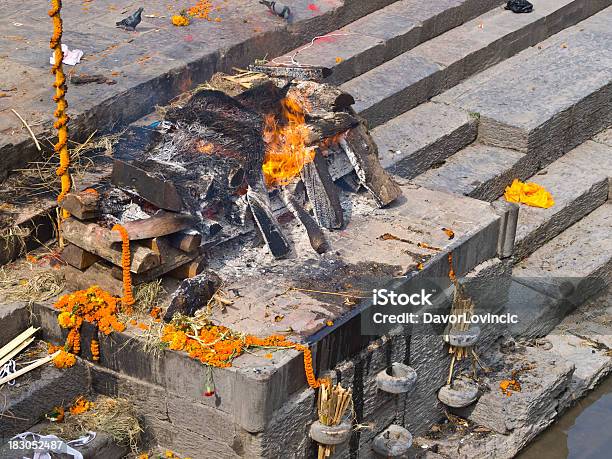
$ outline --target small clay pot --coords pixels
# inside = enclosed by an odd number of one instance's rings
[[[328,426],[323,424],[318,421],[314,421],[310,427],[310,437],[319,444],[332,446],[341,444],[347,441],[351,437],[352,425],[348,422],[343,422],[334,426]]]
[[[446,385],[441,388],[438,393],[438,399],[444,404],[453,408],[462,408],[470,405],[478,399],[478,395],[479,389],[477,384],[470,380],[459,378],[450,385]]]
[[[480,335],[481,331],[478,326],[471,326],[468,330],[462,331],[454,329],[451,329],[448,334],[448,343],[452,346],[460,348],[472,347],[476,344]]]
[[[412,445],[412,436],[408,430],[400,426],[392,424],[385,430],[375,437],[372,444],[372,448],[377,454],[386,458],[391,457],[397,457],[405,455]]]
[[[383,370],[376,375],[376,380],[379,390],[389,393],[396,394],[407,393],[413,389],[417,380],[417,373],[413,368],[401,363],[394,362],[390,368]]]

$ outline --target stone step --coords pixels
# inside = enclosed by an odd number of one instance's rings
[[[447,0],[432,2],[425,2],[417,0],[401,0],[361,18],[325,36],[277,58],[274,62],[291,62],[292,57],[301,64],[325,66],[333,69],[333,73],[328,79],[330,83],[339,84],[349,80],[370,70],[426,41],[431,39],[484,13],[500,5],[500,0]]]
[[[341,88],[354,95],[356,101],[355,109],[368,119],[373,128],[454,86],[461,81],[527,48],[592,15],[610,5],[610,0],[543,0],[538,3],[536,10],[530,14],[517,15],[501,8],[497,8],[424,43],[369,71],[343,84]],[[502,79],[499,83],[506,83],[508,79]]]
[[[412,178],[427,171],[431,168],[444,163],[447,158],[471,143],[477,138],[477,119],[465,111],[442,104],[427,102],[416,107],[404,113],[373,129],[371,133],[378,146],[380,160],[382,165],[393,174],[407,178]]]
[[[78,361],[73,367],[65,369],[58,369],[52,364],[46,364],[16,379],[16,384],[12,386],[7,383],[0,388],[0,399],[4,400],[0,414],[0,438],[7,439],[19,433],[26,431],[35,424],[56,406],[64,406],[72,401],[77,397],[88,393],[90,389],[88,368]]]
[[[609,197],[612,180],[612,147],[588,140],[527,180],[543,186],[554,196],[555,205],[548,209],[521,206],[518,219],[514,253],[515,260],[521,260],[579,220],[606,202]]]
[[[612,147],[592,141],[587,141],[537,173],[539,164],[530,159],[529,155],[517,151],[480,144],[474,144],[462,150],[447,160],[444,165],[436,169],[432,169],[414,179],[415,183],[426,187],[464,195],[488,201],[498,198],[515,178],[540,184],[553,194],[555,205],[548,209],[521,206],[519,216],[515,247],[515,259],[522,259],[587,214],[608,200],[610,181],[612,177]]]
[[[612,280],[612,242],[609,236],[612,225],[612,203],[606,202],[592,212],[548,242],[515,266],[513,272],[513,279],[506,308],[508,312],[517,314],[519,322],[510,327],[510,331],[516,336],[530,338],[545,336],[570,313],[587,300],[608,286]]]
[[[609,102],[612,97],[612,34],[609,25],[612,20],[612,6],[557,34],[512,58],[470,79],[439,96],[435,100],[479,115],[479,140],[483,143],[503,148],[509,148],[529,154],[538,163],[547,164],[612,124],[612,106]]]

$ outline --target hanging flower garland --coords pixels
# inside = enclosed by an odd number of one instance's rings
[[[135,303],[132,290],[131,271],[131,259],[129,235],[127,231],[123,226],[117,224],[113,226],[112,231],[117,231],[120,233],[122,240],[122,258],[123,280],[123,292],[122,305],[125,313],[129,313],[130,311],[129,307]]]
[[[67,105],[65,94],[67,90],[66,81],[62,66],[63,54],[61,47],[61,41],[63,30],[63,26],[60,12],[62,5],[61,0],[52,0],[52,7],[47,14],[52,18],[54,30],[50,42],[50,47],[54,52],[54,62],[51,71],[55,76],[55,81],[53,85],[55,89],[55,94],[52,99],[57,103],[54,115],[56,119],[54,127],[58,132],[58,140],[54,147],[55,152],[59,154],[60,164],[56,171],[56,175],[60,177],[61,181],[61,191],[57,199],[58,203],[62,201],[71,188],[71,179],[68,171],[70,160],[67,144],[68,136],[68,130],[67,125],[69,118],[66,113]],[[70,214],[65,210],[63,210],[62,217],[67,218]]]

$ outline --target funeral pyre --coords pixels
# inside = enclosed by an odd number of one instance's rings
[[[68,194],[61,204],[73,216],[63,222],[62,232],[66,245],[63,254],[65,261],[95,281],[105,274],[121,280],[122,270],[121,234],[111,228],[120,223],[129,236],[131,257],[129,265],[134,285],[170,274],[185,280],[174,296],[174,302],[191,302],[188,297],[198,296],[204,305],[222,282],[212,271],[206,272],[206,255],[215,246],[239,238],[262,240],[276,260],[291,256],[292,244],[281,223],[293,218],[301,224],[314,251],[320,255],[331,249],[325,233],[350,225],[348,209],[344,208],[341,193],[367,190],[378,207],[388,206],[402,194],[400,188],[381,167],[376,146],[363,122],[353,111],[354,98],[336,87],[319,82],[251,71],[240,79],[222,74],[215,75],[209,85],[166,109],[163,120],[148,126],[128,128],[114,147],[112,180],[98,188]],[[191,313],[175,303],[170,309]]]

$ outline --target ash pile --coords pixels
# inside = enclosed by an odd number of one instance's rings
[[[110,229],[118,222],[128,230],[131,245],[133,282],[137,284],[159,278],[169,273],[184,279],[199,275],[206,268],[205,257],[212,248],[245,235],[261,240],[276,259],[286,258],[292,253],[292,244],[281,222],[294,219],[300,222],[313,250],[321,254],[331,249],[324,231],[341,229],[350,223],[341,198],[342,190],[370,192],[376,207],[386,207],[401,195],[401,189],[380,166],[377,149],[364,122],[352,111],[353,97],[334,86],[318,82],[317,68],[292,73],[290,68],[258,67],[238,75],[216,74],[205,88],[197,90],[166,108],[163,121],[147,127],[129,127],[114,147],[112,181],[98,192],[70,193],[62,204],[73,216],[64,223],[64,237],[68,242],[66,262],[79,270],[94,270],[97,277],[106,269],[115,280],[121,277],[121,246],[119,233]]]

